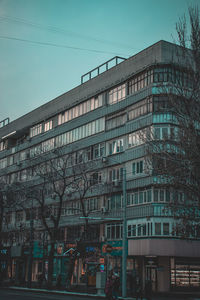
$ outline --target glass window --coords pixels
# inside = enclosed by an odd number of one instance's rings
[[[125,84],[123,84],[119,86],[118,87],[113,89],[109,91],[108,98],[108,102],[109,104],[113,104],[118,102],[124,99],[126,94],[125,91]]]
[[[152,192],[153,191],[149,190],[147,192],[147,201],[150,202],[152,201]]]
[[[44,126],[44,130],[45,132],[51,130],[52,128],[52,124],[53,124],[52,120],[45,122]]]
[[[169,235],[169,223],[163,223],[163,235]]]
[[[159,200],[159,190],[155,189],[154,190],[154,202],[158,202]]]
[[[155,235],[161,235],[161,223],[155,223]]]
[[[30,137],[33,137],[37,135],[42,133],[42,124],[39,124],[35,126],[30,129]]]

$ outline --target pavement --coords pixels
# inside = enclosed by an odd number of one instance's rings
[[[41,288],[31,288],[15,286],[4,286],[6,287],[1,286],[1,288],[16,290],[20,291],[29,291],[41,293],[57,294],[64,295],[71,295],[84,297],[88,299],[91,298],[101,299],[105,299],[105,295],[102,291],[102,293],[92,293],[73,291],[56,290],[50,289],[52,290]],[[182,299],[187,298],[200,299],[200,292],[170,292],[166,293],[158,293],[153,296],[153,299],[160,299],[165,298]],[[119,296],[119,299],[133,300],[137,299],[133,297],[128,297],[124,298]],[[142,299],[145,300],[145,298]]]

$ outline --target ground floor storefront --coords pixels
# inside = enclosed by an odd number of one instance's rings
[[[133,295],[135,291],[136,276],[140,278],[143,289],[147,279],[151,279],[153,292],[185,291],[200,290],[200,249],[199,242],[191,242],[176,240],[171,240],[154,239],[150,240],[129,240],[128,244],[127,263],[126,267],[127,277],[127,295]],[[75,287],[84,289],[89,288],[96,288],[97,277],[97,273],[104,273],[104,278],[106,278],[110,272],[118,273],[121,281],[122,277],[122,241],[110,241],[102,243],[83,243],[79,244],[65,243],[61,243],[55,247],[53,274],[53,284],[59,288],[65,289]],[[2,249],[0,260],[4,280],[10,279],[17,284],[21,285],[26,284],[28,280],[30,252],[28,247],[14,246],[9,249]],[[35,242],[33,251],[31,277],[32,283],[39,284],[47,282],[48,276],[48,246],[44,252]]]
[[[146,279],[150,279],[152,283],[152,288],[154,292],[165,292],[183,290],[187,291],[194,290],[200,290],[200,243],[196,241],[177,240],[157,239],[147,240],[129,240],[128,260],[133,259],[134,271],[132,272],[140,277],[144,287]]]

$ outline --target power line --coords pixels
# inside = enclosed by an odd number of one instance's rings
[[[28,20],[16,17],[12,17],[8,15],[0,15],[1,21],[5,21],[4,20],[22,24],[22,25],[34,27],[39,28],[37,29],[47,30],[51,32],[56,33],[67,35],[71,35],[71,36],[80,38],[85,39],[87,39],[102,43],[107,44],[116,45],[125,48],[133,49],[138,50],[138,48],[131,47],[130,45],[125,45],[124,43],[122,44],[118,42],[115,42],[102,39],[98,39],[90,36],[81,34],[71,31],[53,26],[49,25],[44,25],[30,21],[28,21]]]
[[[13,40],[28,43],[36,44],[40,45],[51,46],[60,48],[64,48],[78,50],[91,52],[100,53],[116,55],[119,55],[128,56],[127,54],[123,54],[112,52],[100,50],[85,48],[71,46],[58,44],[54,43],[46,42],[42,42],[30,40],[19,38],[6,36],[0,35],[1,40],[2,39]]]

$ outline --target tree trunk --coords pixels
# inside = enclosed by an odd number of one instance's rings
[[[53,284],[53,273],[54,259],[54,255],[55,249],[54,251],[55,245],[55,243],[53,242],[51,242],[51,246],[48,258],[48,277],[47,286],[50,290],[52,288]]]

